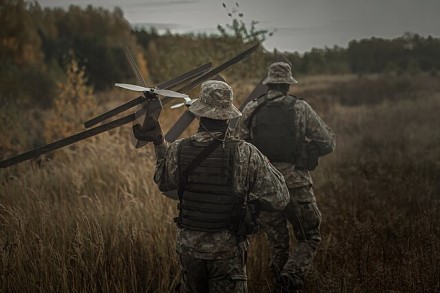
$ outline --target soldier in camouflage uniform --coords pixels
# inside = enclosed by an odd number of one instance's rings
[[[298,82],[292,77],[290,64],[282,62],[272,63],[269,68],[268,77],[262,82],[268,86],[267,93],[247,104],[237,128],[237,136],[256,145],[259,149],[283,175],[289,190],[290,202],[283,213],[262,213],[260,217],[262,227],[267,234],[271,252],[271,267],[273,272],[275,285],[288,291],[302,289],[306,272],[310,267],[318,245],[321,240],[320,231],[321,215],[318,209],[312,187],[312,179],[309,172],[317,165],[318,157],[332,152],[335,147],[335,135],[305,100],[288,95],[289,86]],[[297,240],[297,244],[293,252],[289,254],[289,234],[287,224],[287,220],[291,223]]]
[[[178,189],[184,191],[179,196],[179,216],[175,220],[178,226],[177,233],[177,251],[179,255],[182,274],[181,292],[247,292],[246,253],[248,243],[246,235],[255,231],[246,230],[256,223],[257,206],[266,211],[282,211],[288,202],[288,191],[282,176],[254,146],[244,141],[233,138],[228,134],[228,121],[242,115],[232,104],[233,94],[229,85],[220,81],[208,81],[202,84],[199,98],[188,109],[200,119],[198,132],[189,138],[176,141],[170,145],[164,141],[159,123],[152,120],[152,129],[143,132],[138,125],[134,130],[136,138],[154,142],[157,161],[154,179],[162,192]],[[219,145],[186,177],[182,176],[192,159],[215,140]],[[244,214],[251,218],[251,223],[243,218]],[[239,209],[251,211],[242,213]]]

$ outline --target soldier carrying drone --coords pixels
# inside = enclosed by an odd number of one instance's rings
[[[189,106],[189,112],[200,118],[198,132],[189,138],[176,141],[170,145],[164,139],[159,122],[151,117],[148,128],[142,128],[139,123],[133,127],[135,138],[154,144],[157,162],[154,179],[161,191],[165,192],[178,189],[178,205],[179,215],[175,219],[178,228],[177,235],[177,245],[182,273],[181,292],[247,292],[246,262],[248,242],[247,236],[259,232],[258,215],[260,210],[276,212],[281,212],[288,203],[288,192],[283,177],[253,145],[241,140],[232,138],[229,132],[229,120],[241,117],[241,112],[232,105],[233,94],[231,87],[226,82],[210,80],[202,84],[199,99]]]

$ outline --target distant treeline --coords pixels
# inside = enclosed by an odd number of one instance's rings
[[[393,39],[371,38],[358,41],[354,40],[348,43],[348,48],[339,47],[320,49],[313,49],[309,52],[303,54],[295,53],[287,55],[295,67],[298,72],[306,74],[327,73],[353,73],[357,74],[380,73],[384,72],[391,73],[400,73],[405,72],[416,73],[421,71],[434,73],[440,70],[440,39],[429,36],[425,37],[412,33],[406,33],[401,37]]]
[[[65,77],[65,68],[70,59],[75,58],[86,70],[89,84],[97,91],[105,90],[111,88],[115,82],[137,82],[124,53],[124,46],[129,47],[142,73],[149,83],[155,84],[202,63],[209,61],[218,64],[239,52],[261,37],[261,31],[248,30],[246,38],[241,33],[247,28],[239,27],[235,30],[219,27],[219,34],[193,34],[177,35],[170,33],[160,34],[154,29],[132,28],[119,8],[109,11],[103,8],[70,6],[68,10],[57,8],[41,8],[37,2],[30,2],[23,0],[2,0],[0,6],[0,98],[24,101],[39,106],[47,107],[51,105],[52,98],[56,93],[56,84],[63,81]],[[292,62],[295,74],[352,73],[358,74],[384,72],[412,72],[425,71],[434,73],[440,70],[440,39],[407,33],[401,37],[391,40],[373,38],[350,42],[347,48],[338,47],[312,50],[303,54],[286,52],[285,56]],[[249,58],[224,73],[229,78],[260,78],[275,53],[262,49]],[[254,39],[249,38],[249,32],[256,34]]]

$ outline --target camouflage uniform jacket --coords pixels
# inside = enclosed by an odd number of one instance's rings
[[[254,146],[242,140],[238,146],[236,165],[234,169],[233,179],[235,180],[236,192],[241,193],[249,194],[249,200],[259,199],[262,210],[273,211],[281,211],[287,204],[289,200],[288,193],[283,177]],[[234,234],[227,230],[213,233],[196,231],[182,228],[177,228],[177,252],[196,258],[210,260],[227,258],[241,255],[241,249],[247,249],[247,239],[238,244],[237,238]],[[155,148],[157,161],[154,180],[158,185],[159,189],[163,192],[177,189],[178,185],[178,159],[177,155],[178,145],[183,140],[178,140],[170,145],[163,143]],[[199,132],[191,137],[200,142],[210,142],[213,138],[206,132]],[[219,135],[219,133],[214,133],[214,135]]]
[[[321,149],[327,149],[326,153],[333,151],[335,147],[335,136],[332,131],[311,107],[308,103],[299,98],[295,104],[295,112],[296,114],[295,125],[291,126],[296,128],[298,137],[302,140],[306,138],[315,141]],[[312,184],[312,179],[308,170],[295,170],[294,164],[285,162],[271,162],[283,175],[288,188],[295,188]],[[243,115],[240,120],[236,130],[236,136],[247,141],[252,141],[252,134],[250,128],[250,120],[254,111],[258,104],[258,103],[255,99],[247,104],[243,111]],[[282,92],[275,90],[269,90],[266,95],[269,99],[281,96]]]

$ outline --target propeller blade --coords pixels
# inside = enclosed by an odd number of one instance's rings
[[[127,59],[139,83],[143,83],[147,88],[147,85],[140,71],[130,50],[127,45],[124,47],[124,51]]]
[[[166,89],[174,87],[179,85],[185,82],[189,79],[191,79],[201,75],[211,68],[211,61],[196,68],[182,74],[170,80],[164,82],[158,85],[157,88],[162,89]],[[135,106],[145,101],[145,97],[139,97],[130,101],[118,107],[113,109],[87,121],[84,124],[87,129],[101,122],[114,116]]]
[[[134,91],[142,92],[146,91],[150,91],[152,89],[136,85],[129,84],[117,83],[116,82],[115,86],[123,88]]]
[[[185,103],[179,103],[174,105],[173,105],[169,108],[174,109],[175,109],[185,105]]]
[[[168,97],[175,98],[187,98],[189,99],[188,95],[179,93],[178,92],[164,89],[148,88],[136,85],[128,84],[116,83],[115,86],[135,91],[139,91],[143,92],[148,91],[156,93],[156,94]]]
[[[165,135],[165,139],[169,142],[174,142],[182,133],[191,123],[195,118],[194,114],[188,111],[185,111],[179,118],[176,122]]]
[[[174,91],[162,89],[152,89],[153,92],[162,96],[168,97],[179,98],[189,99],[188,95],[179,93]]]

